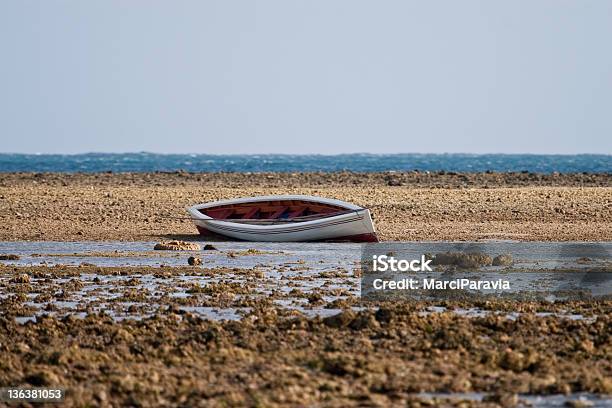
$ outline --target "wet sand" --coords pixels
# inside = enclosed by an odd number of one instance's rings
[[[474,174],[436,173],[383,173],[361,174],[352,173],[262,174],[195,174],[178,172],[147,174],[0,174],[0,240],[147,240],[165,238],[197,239],[191,221],[179,218],[186,217],[185,207],[200,202],[246,196],[274,194],[310,194],[344,200],[371,208],[381,240],[461,240],[508,239],[532,241],[612,241],[612,174],[542,175],[527,173],[480,173]]]

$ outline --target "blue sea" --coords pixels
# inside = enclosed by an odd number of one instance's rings
[[[355,154],[329,155],[281,155],[277,154],[255,155],[164,154],[142,153],[94,153],[67,155],[53,154],[0,154],[0,172],[149,172],[162,171],[166,172],[182,170],[192,172],[331,172],[347,170],[356,172],[407,171],[415,170],[426,171],[481,172],[488,171],[502,172],[567,173],[612,173],[612,155],[597,155],[593,154],[569,155],[495,154]]]

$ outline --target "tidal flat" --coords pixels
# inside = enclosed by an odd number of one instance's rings
[[[153,251],[154,242],[2,242],[0,253],[17,255],[19,259],[0,261],[0,346],[4,357],[0,366],[0,384],[15,386],[61,386],[67,389],[65,405],[212,406],[432,406],[510,406],[514,405],[551,406],[574,405],[605,406],[611,404],[612,379],[612,302],[609,297],[522,301],[489,297],[465,297],[458,299],[368,301],[360,297],[359,244],[287,244],[216,242],[212,251]],[[408,252],[443,252],[467,247],[491,253],[513,253],[513,269],[524,277],[523,288],[544,283],[550,274],[609,267],[609,243],[406,243]],[[486,267],[462,272],[511,274],[509,267]],[[195,254],[203,260],[200,266],[187,266],[187,258]]]

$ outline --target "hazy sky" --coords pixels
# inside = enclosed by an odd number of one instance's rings
[[[0,151],[64,153],[95,151],[136,151],[216,153],[339,153],[343,152],[612,153],[612,0],[542,1],[406,1],[304,0],[254,1],[0,0]]]

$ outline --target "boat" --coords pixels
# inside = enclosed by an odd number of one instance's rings
[[[187,209],[200,234],[245,241],[294,242],[323,241],[378,242],[370,211],[365,208],[339,200],[303,195],[275,195],[232,199],[194,205]]]

